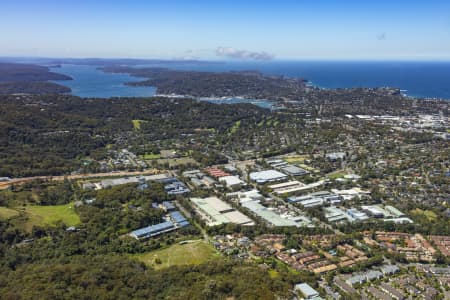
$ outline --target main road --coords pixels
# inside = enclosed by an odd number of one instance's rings
[[[149,175],[161,173],[165,173],[165,170],[151,169],[150,170],[140,171],[116,171],[104,173],[96,173],[78,174],[72,175],[50,176],[39,176],[19,178],[14,178],[8,181],[0,182],[0,189],[4,189],[8,188],[13,185],[20,185],[34,180],[57,181],[62,181],[66,179],[72,180],[102,177],[124,177],[128,176]]]

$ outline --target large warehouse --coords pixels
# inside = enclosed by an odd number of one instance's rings
[[[298,226],[300,225],[293,220],[281,217],[280,215],[271,210],[270,210],[259,203],[260,202],[254,201],[248,201],[240,204],[242,205],[242,206],[248,209],[253,213],[263,219],[268,223],[273,226]]]
[[[250,173],[250,179],[260,184],[263,184],[269,182],[280,181],[288,179],[288,176],[278,171],[274,170],[267,170],[263,171]]]
[[[149,238],[178,229],[179,228],[185,227],[190,225],[189,221],[178,211],[172,209],[166,216],[166,220],[161,223],[149,226],[132,231],[129,235],[135,238],[140,240]],[[171,202],[165,202],[166,206],[174,207]]]
[[[207,223],[208,226],[212,226],[229,223],[233,223],[241,225],[254,225],[253,221],[245,215],[238,211],[234,209],[227,203],[223,201],[216,197],[209,197],[207,198],[191,198],[190,200],[195,206],[196,210]]]
[[[130,237],[131,236],[137,239],[143,239],[148,238],[159,235],[163,233],[171,231],[176,229],[176,228],[172,222],[168,221],[161,223],[143,228],[134,231],[130,233]]]

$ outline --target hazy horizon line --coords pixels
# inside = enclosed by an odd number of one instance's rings
[[[32,60],[109,60],[139,60],[177,62],[183,62],[224,63],[253,63],[257,64],[260,63],[283,62],[363,62],[438,62],[450,62],[450,58],[431,58],[427,57],[423,58],[400,58],[396,57],[384,58],[335,58],[327,57],[305,58],[276,58],[268,60],[224,59],[193,58],[191,59],[175,58],[141,57],[92,57],[88,56],[84,57],[56,56],[18,56],[0,55],[0,59],[17,60],[31,59]]]

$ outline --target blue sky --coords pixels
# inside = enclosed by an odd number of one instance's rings
[[[98,0],[94,1],[2,0],[0,4],[0,56],[87,57],[184,58],[219,59],[235,58],[256,59],[267,59],[273,56],[277,59],[341,59],[350,60],[369,59],[382,60],[391,59],[414,60],[450,60],[450,1],[381,0],[375,1],[316,0],[276,1],[229,1],[148,0],[144,1],[130,0],[111,1]]]

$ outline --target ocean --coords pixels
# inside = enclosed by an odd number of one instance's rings
[[[204,71],[231,71],[256,70],[268,75],[281,75],[289,77],[300,77],[306,79],[313,85],[323,88],[379,87],[389,86],[401,89],[408,95],[414,97],[441,98],[450,99],[450,62],[366,62],[360,61],[356,62],[334,61],[275,61],[253,62],[235,62],[183,63],[166,65],[162,64],[144,65],[149,67],[154,66],[183,70]],[[58,83],[71,87],[74,95],[85,97],[102,97],[125,96],[136,97],[154,95],[155,89],[151,87],[133,87],[125,86],[123,82],[141,80],[125,74],[107,74],[97,70],[92,66],[62,65],[62,68],[55,68],[51,70],[74,77],[73,81],[62,81]]]

